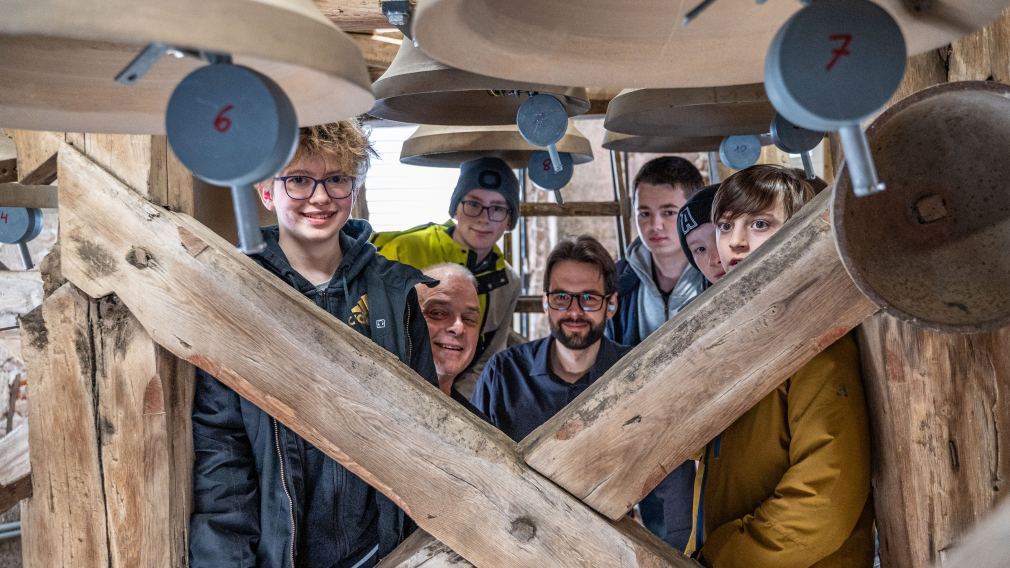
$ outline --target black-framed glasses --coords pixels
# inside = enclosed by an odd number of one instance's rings
[[[482,215],[486,209],[489,221],[501,221],[505,220],[509,212],[508,206],[495,205],[485,206],[478,201],[470,200],[465,200],[461,202],[463,213],[470,217],[478,217]]]
[[[550,308],[559,311],[567,311],[571,307],[573,300],[577,302],[580,308],[584,312],[593,312],[601,310],[613,294],[607,294],[603,295],[588,292],[574,293],[563,291],[547,292],[548,305]]]
[[[318,186],[322,185],[327,195],[333,199],[345,199],[351,195],[356,178],[352,176],[340,175],[335,175],[320,179],[304,175],[275,176],[274,180],[281,181],[288,197],[294,200],[306,200],[311,198]]]

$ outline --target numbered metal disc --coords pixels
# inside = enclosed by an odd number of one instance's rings
[[[211,183],[228,186],[251,184],[272,176],[286,165],[293,155],[298,138],[297,118],[291,102],[277,84],[267,77],[249,68],[230,64],[212,64],[198,69],[183,79],[171,96],[166,114],[168,140],[181,162],[197,176]]]
[[[804,128],[826,131],[857,123],[880,109],[895,92],[903,76],[906,60],[906,44],[900,28],[886,10],[868,0],[818,0],[793,15],[777,33],[769,49],[765,62],[765,83],[767,95],[777,110],[790,121]]]
[[[568,127],[568,115],[563,104],[553,96],[544,94],[538,94],[528,98],[520,107],[517,114],[517,125],[521,134],[526,141],[536,146],[546,146],[558,142],[564,135]]]
[[[562,172],[555,172],[548,151],[535,151],[528,162],[527,168],[530,178],[537,186],[547,190],[559,190],[569,183],[574,173],[574,161],[569,153],[560,153],[560,159],[562,167]]]
[[[771,123],[770,128],[771,137],[775,145],[783,151],[792,154],[800,154],[811,151],[823,140],[825,133],[802,128],[792,123],[780,114],[777,114]]]
[[[43,227],[43,218],[41,209],[31,208],[15,208],[1,207],[0,212],[0,243],[9,244],[26,243],[39,235]]]
[[[720,161],[732,169],[739,170],[743,169],[755,164],[760,157],[761,151],[761,141],[758,136],[750,135],[741,135],[739,136],[731,136],[724,139],[720,146],[719,153]]]

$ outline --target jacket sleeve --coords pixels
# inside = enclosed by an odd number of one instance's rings
[[[480,357],[473,363],[472,370],[473,374],[479,377],[487,363],[494,354],[503,350],[508,346],[508,340],[513,327],[513,318],[520,293],[520,285],[518,281],[518,275],[510,269],[508,277],[509,279],[507,304],[500,324],[485,347]]]
[[[470,398],[470,402],[485,418],[488,422],[497,427],[498,426],[497,413],[494,412],[494,407],[496,403],[496,389],[498,375],[497,364],[499,358],[493,356],[485,366],[476,383],[474,390]]]
[[[193,508],[190,524],[190,564],[191,568],[210,567],[254,567],[256,563],[256,550],[259,539],[259,499],[257,477],[251,443],[246,433],[242,419],[239,395],[202,370],[197,370],[192,420],[195,459],[193,471]]]
[[[705,560],[713,568],[772,566],[779,568],[808,567],[838,550],[853,531],[869,498],[870,488],[869,426],[859,367],[858,351],[852,336],[845,336],[812,360],[791,379],[788,397],[788,420],[791,437],[789,448],[790,464],[770,497],[751,514],[718,527],[707,538],[701,552]]]
[[[423,316],[415,290],[409,290],[407,297],[405,315],[407,323],[407,332],[410,345],[410,358],[407,365],[434,386],[438,387],[437,375],[433,360],[433,355],[427,325]]]

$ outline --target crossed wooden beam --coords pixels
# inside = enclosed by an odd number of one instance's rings
[[[614,366],[582,396],[518,445],[443,395],[390,354],[341,323],[268,273],[198,222],[152,204],[69,145],[59,151],[61,249],[64,277],[93,297],[116,293],[159,345],[211,373],[398,503],[422,528],[474,564],[501,566],[696,566],[625,515],[674,468],[749,409],[789,375],[877,310],[854,286],[837,258],[828,215],[828,192],[819,196],[756,254],[762,259],[745,263]]]

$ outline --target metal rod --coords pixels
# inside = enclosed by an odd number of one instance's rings
[[[684,17],[682,21],[682,26],[686,26],[708,8],[716,0],[703,0],[699,4],[690,10]]]
[[[868,141],[864,132],[857,124],[840,128],[839,132],[844,152],[845,160],[854,193],[858,198],[866,196],[885,190],[885,184],[879,181],[873,160]]]
[[[520,216],[519,221],[519,253],[518,270],[520,278],[520,288],[522,294],[528,294],[528,283],[529,277],[527,273],[528,246],[527,221],[526,217]],[[521,202],[527,202],[527,173],[525,169],[520,169],[518,177],[520,184],[520,194]],[[519,318],[520,324],[520,332],[524,337],[529,337],[529,315],[525,313],[521,313]]]
[[[17,246],[20,257],[25,270],[31,270],[34,266],[26,243],[22,242],[18,242]]]
[[[563,166],[561,162],[560,156],[555,143],[547,146],[547,150],[549,154],[553,169],[555,173],[559,173],[563,171]]]
[[[262,252],[266,246],[259,228],[259,218],[254,187],[249,185],[233,186],[231,191],[240,245],[240,250],[247,255]]]
[[[615,235],[617,242],[618,257],[620,260],[624,256],[626,247],[621,206],[621,199],[617,181],[615,165],[615,151],[610,150],[609,154],[612,186],[614,202],[618,204],[618,213],[615,217]]]
[[[553,191],[556,203],[563,206],[564,202],[563,197],[562,197],[560,189]]]
[[[807,180],[812,180],[817,177],[814,169],[811,156],[809,151],[805,151],[800,154]]]
[[[714,151],[708,151],[708,166],[709,180],[710,184],[716,184],[721,182],[718,166],[718,154]]]

